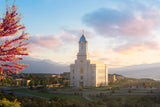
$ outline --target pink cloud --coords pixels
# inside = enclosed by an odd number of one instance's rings
[[[54,35],[38,35],[38,34],[34,36],[33,37],[31,40],[32,44],[34,44],[41,47],[50,48],[55,48],[61,45],[62,42],[61,41],[59,37],[60,36]]]
[[[147,9],[140,12],[140,15],[135,15],[135,17],[123,25],[121,30],[124,35],[135,36],[146,36],[150,35],[153,29],[157,27],[160,23],[159,24],[160,20],[159,22],[160,16],[160,11],[158,9],[154,8],[149,8],[151,9]]]
[[[130,7],[127,11],[127,9],[121,10],[117,10],[109,8],[101,8],[97,10],[87,14],[83,17],[83,22],[85,25],[90,27],[94,29],[94,31],[95,31],[101,35],[106,37],[107,36],[111,37],[120,36],[133,36],[131,37],[147,36],[151,34],[152,30],[154,30],[154,28],[158,28],[160,24],[160,10],[156,8],[151,6],[152,7],[144,8],[139,8],[135,9],[135,8],[130,10]]]
[[[31,43],[30,43],[28,47],[29,47],[29,52],[33,53],[36,52],[43,52],[44,50],[36,45],[37,44]]]
[[[78,37],[70,33],[63,31],[62,30],[61,38],[62,38],[64,42],[70,42],[77,41],[78,38],[76,38]]]
[[[151,31],[155,25],[156,24],[154,20],[150,19],[137,19],[129,21],[126,25],[125,24],[123,28],[122,26],[122,31],[125,35],[134,36],[148,36],[151,32]]]
[[[98,50],[96,50],[94,51],[89,53],[91,58],[102,58],[103,54],[103,52]]]
[[[124,45],[119,47],[116,49],[108,49],[105,51],[99,51],[97,50],[92,52],[91,54],[91,58],[95,58],[97,60],[101,60],[105,61],[105,63],[109,65],[109,69],[110,68],[122,67],[132,65],[144,64],[149,63],[147,64],[159,62],[160,60],[159,61],[160,55],[159,57],[160,50],[159,52],[160,48],[159,45],[157,41],[147,41],[145,42],[138,42],[131,44]]]
[[[35,58],[39,57],[39,55],[37,54],[31,54],[30,57]]]
[[[151,41],[149,42],[140,42],[128,45],[122,46],[116,49],[115,50],[115,51],[120,53],[123,54],[135,54],[140,52],[144,52],[148,50],[153,50],[151,51],[155,50],[155,52],[158,48],[159,50],[159,44],[155,41]]]

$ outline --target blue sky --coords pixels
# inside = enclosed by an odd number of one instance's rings
[[[103,0],[99,2],[99,0],[90,0],[87,2],[84,0],[79,1],[71,0],[28,0],[16,0],[15,3],[19,8],[19,12],[24,16],[23,22],[27,27],[27,31],[32,35],[34,35],[38,33],[43,34],[59,33],[62,29],[66,27],[67,28],[85,28],[85,26],[82,22],[81,20],[84,14],[105,6],[107,4],[103,4],[104,1]],[[2,0],[0,4],[1,9],[3,7],[4,9],[6,4],[5,0]],[[8,0],[8,2],[13,3],[13,0]]]
[[[32,36],[31,40],[30,49],[31,50],[30,57],[39,59],[50,60],[56,63],[61,64],[68,64],[73,63],[77,53],[78,49],[78,41],[82,34],[82,29],[85,29],[85,33],[87,38],[89,42],[89,52],[91,56],[91,59],[102,60],[109,65],[110,68],[115,68],[128,66],[135,65],[160,63],[160,29],[160,1],[158,0],[78,0],[16,0],[15,3],[19,8],[19,12],[25,17],[22,20],[26,27],[26,31]],[[0,0],[0,13],[4,13],[6,4],[5,0]],[[12,4],[14,0],[7,0]]]

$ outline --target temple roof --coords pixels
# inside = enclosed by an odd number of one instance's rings
[[[85,36],[84,35],[83,33],[79,41],[79,42],[84,41],[82,42],[87,42],[87,40]]]

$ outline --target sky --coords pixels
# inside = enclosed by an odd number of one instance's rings
[[[22,14],[24,17],[21,22],[25,24],[26,28],[26,32],[32,37],[30,40],[30,57],[36,59],[45,60],[49,60],[55,63],[69,65],[75,61],[78,50],[78,42],[82,34],[82,29],[84,29],[88,42],[89,52],[92,60],[103,60],[107,64],[109,68],[117,68],[129,66],[148,64],[154,64],[160,62],[160,9],[160,0],[15,0],[14,4],[15,3],[19,8],[18,12]],[[5,0],[0,0],[0,18],[5,11],[6,4]],[[12,4],[14,0],[7,0]]]

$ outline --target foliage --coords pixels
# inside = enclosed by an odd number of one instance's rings
[[[81,87],[80,85],[79,91],[82,91],[83,89],[82,85]]]
[[[131,93],[133,91],[130,89],[128,89],[128,93]]]
[[[70,100],[66,98],[61,98],[57,96],[55,96],[49,100],[43,99],[45,98],[33,97],[16,97],[12,94],[8,95],[3,94],[5,93],[0,93],[0,97],[1,99],[5,98],[10,102],[16,102],[22,106],[21,107],[160,107],[160,96],[122,96],[124,97],[118,96],[105,96],[100,100],[96,102],[92,102],[88,101],[82,103],[77,99],[73,100]],[[20,107],[20,106],[8,106],[11,107]],[[16,100],[17,98],[17,102]],[[1,105],[0,107],[2,107]],[[21,103],[18,103],[19,102]]]
[[[27,36],[28,34],[24,32],[25,27],[24,24],[19,24],[21,19],[21,14],[18,14],[15,5],[10,6],[12,7],[8,7],[6,8],[6,12],[3,18],[0,18],[0,72],[2,72],[4,71],[8,73],[13,73],[20,70],[20,71],[24,69],[24,67],[28,67],[28,66],[24,64],[20,64],[16,61],[22,60],[24,59],[20,56],[24,56],[28,55],[27,49],[28,41],[29,38]]]
[[[0,107],[20,107],[20,102],[17,102],[17,99],[16,99],[12,102],[8,100],[5,98],[2,100],[0,100]]]
[[[96,103],[88,102],[81,103],[80,101],[75,99],[76,100],[70,100],[58,97],[54,97],[49,100],[43,99],[45,98],[33,97],[17,97],[17,98],[14,96],[12,96],[13,98],[18,100],[18,102],[21,102],[21,106],[22,107],[97,107],[97,104]],[[1,96],[0,97],[6,98],[4,97],[8,98],[7,99],[9,98],[7,94],[7,96],[2,93],[0,93]],[[20,107],[20,106],[4,106],[7,107]],[[13,102],[17,102],[15,101],[17,100],[13,101]],[[10,101],[11,103],[12,101],[12,100]],[[6,100],[8,101],[10,100]]]
[[[115,91],[116,90],[112,89],[111,93],[115,93]]]

